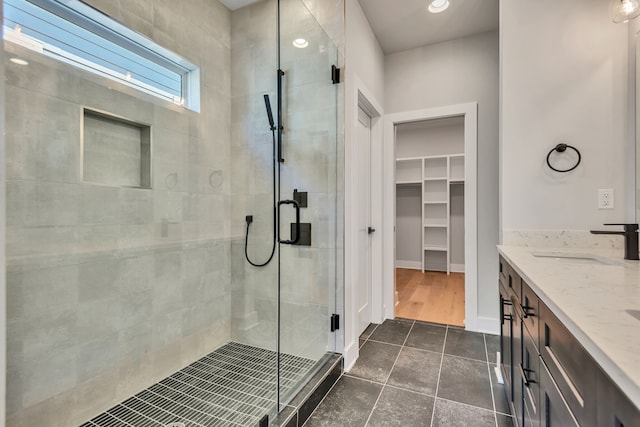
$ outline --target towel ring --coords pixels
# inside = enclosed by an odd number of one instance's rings
[[[580,151],[576,148],[570,145],[564,143],[560,143],[555,146],[552,150],[550,150],[546,158],[546,162],[549,167],[554,171],[558,172],[563,173],[569,172],[577,168],[581,161],[581,155]],[[550,162],[550,158],[551,154],[555,151],[560,153],[564,152],[569,148],[575,151],[578,157],[576,164],[572,167],[568,169],[561,170],[556,168],[552,166]]]

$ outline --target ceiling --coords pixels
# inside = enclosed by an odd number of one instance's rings
[[[402,51],[422,46],[446,41],[498,29],[499,21],[499,0],[450,0],[450,7],[442,13],[434,14],[427,12],[427,6],[431,0],[403,0],[399,1],[381,0],[358,0],[385,54]]]

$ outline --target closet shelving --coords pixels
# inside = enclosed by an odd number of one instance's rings
[[[417,185],[421,186],[422,202],[422,270],[429,270],[446,271],[448,275],[451,270],[450,213],[450,192],[451,186],[464,184],[464,154],[451,154],[436,156],[401,158],[396,159],[396,185]]]

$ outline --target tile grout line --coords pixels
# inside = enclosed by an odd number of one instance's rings
[[[395,360],[388,375],[382,388],[381,389],[379,394],[375,402],[365,423],[365,427],[367,426],[370,420],[382,394],[395,367],[406,342],[415,324],[415,319],[411,324],[411,326],[406,336]]]
[[[486,334],[483,333],[483,339],[484,343],[486,360],[490,383],[489,382],[492,401],[494,417],[496,427],[499,427],[498,424],[497,414],[494,393],[493,386],[493,382],[491,370],[491,366],[489,360],[488,353],[488,349],[486,337]]]
[[[369,335],[367,335],[362,344],[362,346],[361,347],[358,339],[358,349],[361,350],[359,349],[370,340],[370,338],[377,329],[381,324],[374,324],[376,325]]]
[[[442,400],[448,402],[474,409],[489,412],[495,412],[490,409],[485,408],[478,406],[462,402],[447,398],[438,397],[438,400]]]
[[[444,341],[442,350],[440,368],[439,367],[438,378],[435,393],[434,403],[431,420],[430,427],[433,427],[433,425],[435,417],[436,405],[438,397],[438,391],[439,385],[442,369],[444,357],[445,350],[446,346],[446,342],[448,334],[449,326],[446,327]]]
[[[350,378],[368,382],[400,390],[409,392],[423,396],[434,397],[435,399],[435,396],[417,391],[411,389],[396,385],[388,384],[385,385],[385,383],[369,379],[358,377],[347,373],[343,375]]]

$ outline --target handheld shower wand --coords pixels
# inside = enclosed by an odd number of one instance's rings
[[[277,223],[276,184],[276,155],[277,157],[276,148],[276,139],[275,134],[276,128],[272,112],[269,96],[268,94],[264,94],[264,100],[271,131],[272,133],[273,161],[272,169],[273,171],[273,243],[271,253],[268,259],[263,263],[254,263],[250,258],[248,254],[248,242],[250,225],[253,221],[253,215],[246,216],[245,256],[246,260],[253,266],[258,267],[263,267],[269,264],[274,257],[276,246]]]
[[[266,109],[271,131],[275,131],[276,129],[272,112],[270,100],[268,94],[263,94]]]

